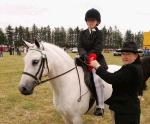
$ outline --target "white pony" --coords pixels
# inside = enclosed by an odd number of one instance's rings
[[[42,75],[48,75],[48,77],[52,79],[51,84],[53,88],[53,101],[55,105],[57,110],[61,115],[63,118],[65,122],[65,124],[82,124],[82,121],[81,116],[85,114],[87,111],[89,107],[89,102],[91,94],[88,89],[84,81],[84,75],[83,71],[81,67],[77,67],[76,71],[75,66],[74,60],[65,52],[65,51],[58,47],[54,45],[44,42],[37,42],[36,40],[35,44],[31,44],[27,42],[26,41],[26,45],[30,48],[29,49],[24,59],[25,65],[23,74],[19,85],[19,89],[22,94],[27,95],[31,95],[35,87],[39,82],[40,84],[40,79]],[[103,81],[105,94],[105,100],[106,100],[111,96],[112,92],[112,86],[109,84]],[[111,65],[109,67],[109,72],[113,72],[119,69],[120,67],[121,66]],[[94,107],[93,106],[89,112],[89,114],[93,110],[95,106]],[[80,96],[82,96],[80,102],[79,100]],[[80,85],[79,86],[79,77],[80,81]],[[79,74],[78,78],[77,70]],[[81,93],[80,91],[81,88]]]

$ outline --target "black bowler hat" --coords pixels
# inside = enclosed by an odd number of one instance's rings
[[[139,51],[135,42],[124,42],[123,45],[122,49],[118,49],[117,52],[129,52],[138,53],[142,53],[142,51],[140,49]]]

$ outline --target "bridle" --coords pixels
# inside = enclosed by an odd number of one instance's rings
[[[41,62],[39,67],[38,70],[35,75],[32,74],[27,72],[23,72],[23,74],[27,75],[33,78],[34,80],[35,78],[34,84],[35,86],[43,83],[57,78],[64,75],[69,72],[75,69],[76,67],[76,66],[69,70],[65,72],[54,77],[43,80],[41,80],[45,66],[45,64],[48,71],[48,75],[50,71],[49,70],[47,58],[46,54],[42,51],[44,50],[32,49],[28,49],[28,51],[31,50],[37,51],[41,53]],[[38,76],[39,74],[39,78]]]
[[[76,70],[78,77],[79,82],[80,94],[79,98],[77,100],[79,103],[81,100],[82,96],[84,96],[87,92],[82,95],[81,92],[81,84],[79,74],[76,63],[75,65],[76,66],[67,71],[54,77],[43,80],[41,80],[45,66],[46,63],[46,67],[48,71],[48,75],[50,71],[49,70],[47,58],[46,54],[42,51],[44,50],[33,49],[32,47],[32,49],[28,49],[28,51],[31,50],[37,51],[41,53],[41,62],[39,67],[38,70],[35,75],[32,74],[27,72],[23,72],[23,74],[27,75],[33,78],[34,80],[35,78],[34,85],[35,86],[36,86],[48,81],[55,79],[68,73],[75,69],[76,69]],[[39,74],[39,78],[38,76]]]

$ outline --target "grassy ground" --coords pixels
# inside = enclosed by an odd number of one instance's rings
[[[59,114],[60,113],[57,113],[52,103],[52,90],[50,86],[50,83],[46,83],[36,88],[35,89],[33,95],[29,96],[24,96],[20,94],[18,90],[18,86],[23,68],[23,55],[21,56],[10,56],[6,53],[3,58],[0,58],[0,124],[64,124],[62,119]],[[149,89],[149,90],[145,92],[144,96],[145,100],[141,105],[142,107],[141,124],[149,124],[150,122],[150,81],[148,81]],[[84,124],[110,124],[111,120],[110,118],[110,114],[108,110],[106,110],[105,115],[106,116],[102,119],[92,116],[84,116],[83,119]],[[120,57],[113,57],[111,53],[106,53],[105,56],[108,64],[121,64]],[[71,54],[72,57],[75,54]]]

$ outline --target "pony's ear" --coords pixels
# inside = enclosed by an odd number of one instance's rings
[[[25,46],[28,47],[28,48],[33,46],[34,45],[24,40],[23,41]]]
[[[36,38],[35,41],[35,46],[36,44],[37,48],[40,48],[40,45],[38,41],[37,40]]]

